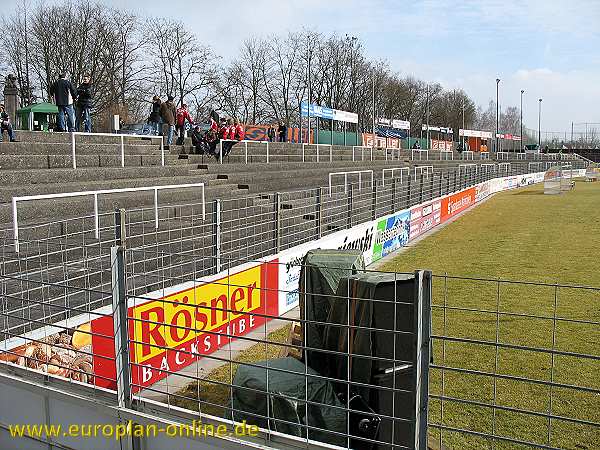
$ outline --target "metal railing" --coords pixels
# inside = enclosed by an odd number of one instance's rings
[[[403,177],[403,173],[406,172],[406,176],[410,174],[410,167],[399,167],[395,168],[386,168],[382,169],[382,186],[385,186],[385,176],[387,172],[389,172],[392,179],[394,178],[394,173],[399,171],[400,173],[399,179],[401,184],[402,184]]]
[[[18,202],[28,202],[42,200],[51,200],[87,196],[94,196],[94,235],[96,239],[99,239],[100,230],[99,223],[98,196],[108,194],[112,194],[154,191],[154,197],[155,228],[159,229],[158,200],[158,191],[190,188],[195,187],[202,187],[201,203],[202,207],[202,217],[204,221],[206,216],[205,195],[205,187],[204,183],[187,183],[189,184],[149,186],[130,188],[123,188],[87,191],[70,192],[53,194],[46,194],[16,197],[12,197],[13,229],[14,247],[15,253],[19,253],[19,237],[18,214]]]
[[[125,167],[125,139],[160,139],[161,165],[165,166],[165,157],[163,136],[149,135],[122,134],[108,133],[95,133],[75,132],[71,132],[72,168],[77,169],[76,156],[76,136],[84,136],[88,137],[101,136],[114,137],[119,138],[120,142],[121,167]]]

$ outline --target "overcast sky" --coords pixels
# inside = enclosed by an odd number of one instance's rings
[[[537,128],[537,98],[543,98],[542,130],[563,132],[570,129],[571,122],[600,122],[600,0],[427,0],[423,1],[309,0],[294,1],[280,0],[166,0],[99,0],[108,5],[129,9],[143,15],[173,18],[185,22],[197,35],[202,42],[213,47],[218,54],[228,59],[236,55],[242,41],[251,35],[281,34],[306,27],[326,33],[350,34],[360,38],[368,55],[387,60],[392,69],[402,74],[410,74],[429,81],[436,81],[448,88],[461,87],[479,104],[485,107],[490,99],[495,98],[495,79],[500,77],[500,103],[502,107],[519,104],[519,91],[525,88],[524,107],[524,121],[527,126]],[[2,0],[9,12],[17,0]],[[57,4],[60,0],[46,0]]]

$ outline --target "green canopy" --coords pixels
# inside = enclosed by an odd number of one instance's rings
[[[29,113],[31,112],[35,113],[56,114],[59,112],[57,106],[51,103],[44,102],[42,103],[38,103],[27,106],[17,110],[17,114]]]

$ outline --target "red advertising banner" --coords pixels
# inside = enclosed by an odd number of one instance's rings
[[[441,223],[441,200],[438,200],[431,203],[415,207],[411,209],[410,222],[410,239],[413,239],[433,228]]]
[[[441,221],[444,222],[450,218],[470,207],[475,204],[476,194],[476,190],[474,186],[461,192],[444,197],[441,204]]]
[[[264,324],[268,319],[263,315],[276,316],[278,312],[278,265],[276,259],[211,282],[205,282],[162,298],[128,308],[132,382],[136,391],[149,386],[226,345],[238,336],[242,336]],[[92,322],[92,343],[95,373],[100,376],[97,382],[99,386],[115,389],[115,368],[113,339],[105,336],[112,336],[114,331],[112,317],[103,317]]]
[[[260,141],[269,141],[267,131],[269,127],[268,125],[245,125],[245,140]],[[287,142],[300,142],[300,129],[293,127],[288,127],[287,132]],[[303,142],[307,142],[308,130],[303,127],[302,132]],[[311,129],[310,138],[311,138],[310,142],[313,143],[313,133]],[[278,139],[278,135],[276,130],[276,139]]]

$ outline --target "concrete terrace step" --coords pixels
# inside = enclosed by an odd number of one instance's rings
[[[0,146],[0,155],[72,155],[72,148],[71,143],[60,143],[42,142],[38,143],[26,142],[3,142]],[[120,143],[106,144],[80,143],[76,142],[76,155],[88,155],[121,154],[121,148]],[[152,144],[148,143],[124,144],[124,150],[126,155],[146,154],[160,154],[160,146],[156,142]]]
[[[60,220],[65,217],[81,217],[93,214],[93,197],[89,197],[42,200],[31,202],[25,202],[18,207],[19,221],[27,221]],[[151,190],[147,192],[136,192],[104,195],[99,197],[98,202],[99,212],[110,212],[117,208],[134,208],[153,205],[154,201],[154,194]],[[167,190],[159,192],[159,203],[163,205],[191,201],[200,202],[201,196],[201,188],[190,188],[188,189]],[[213,198],[222,195],[226,195],[230,192],[239,188],[234,184],[221,184],[213,186],[205,186],[205,197]],[[12,220],[12,210],[10,204],[0,204],[0,224],[10,224]],[[0,228],[7,228],[1,225]]]
[[[178,166],[174,165],[163,167],[123,167],[91,168],[79,167],[75,169],[70,168],[58,169],[7,170],[0,171],[0,186],[31,184],[60,183],[79,181],[84,181],[126,179],[140,177],[171,177],[186,176],[190,174],[188,166]]]
[[[81,181],[77,182],[56,184],[55,183],[41,184],[23,185],[7,187],[0,187],[0,203],[10,202],[13,196],[40,195],[47,194],[110,189],[129,188],[178,184],[203,183],[210,185],[227,184],[227,179],[219,178],[215,174],[199,174],[186,176],[174,177],[134,178],[128,179],[112,180]]]

